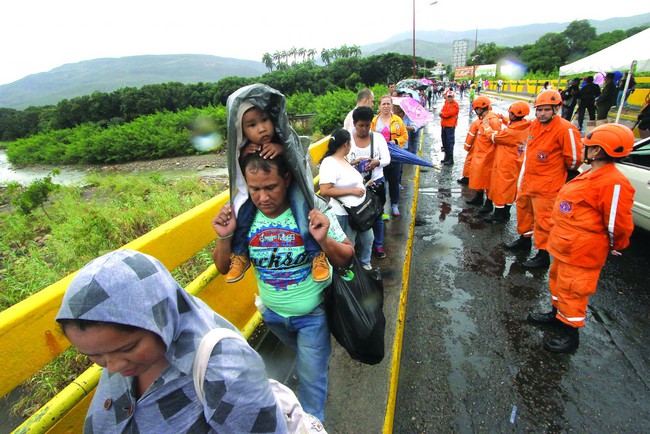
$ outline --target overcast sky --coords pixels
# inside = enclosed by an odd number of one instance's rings
[[[411,32],[413,27],[412,0],[331,0],[319,2],[306,0],[54,0],[2,0],[0,8],[2,19],[0,26],[0,85],[12,82],[31,74],[50,70],[64,64],[99,58],[149,54],[205,54],[261,61],[263,53],[287,50],[292,47],[321,49],[381,42],[398,33]],[[569,3],[507,2],[440,0],[432,6],[433,0],[416,0],[416,29],[423,31],[440,29],[456,31],[480,29],[493,28],[501,28],[535,23],[570,22],[576,19],[602,20],[616,16],[630,16],[645,13],[650,9],[644,1],[632,0],[619,15],[613,5],[597,7],[594,0],[573,0]]]

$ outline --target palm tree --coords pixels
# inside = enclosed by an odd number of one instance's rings
[[[351,57],[361,57],[362,53],[360,46],[356,45],[352,45],[354,46],[350,47],[350,53]]]
[[[321,59],[326,65],[329,65],[331,61],[332,54],[331,51],[325,48],[323,48],[320,53]]]
[[[262,58],[262,61],[264,64],[269,70],[270,73],[271,71],[272,73],[274,64],[273,61],[273,57],[267,52],[266,54],[265,52]]]
[[[311,61],[312,61],[317,53],[318,52],[314,49],[312,48],[307,51],[307,55]]]
[[[301,48],[299,49],[298,50],[298,55],[302,57],[303,63],[305,60],[307,50],[305,48]]]

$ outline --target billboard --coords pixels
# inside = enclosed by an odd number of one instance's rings
[[[484,75],[487,76],[496,76],[497,64],[489,64],[487,65],[476,65],[476,73],[474,74],[474,67],[472,66],[459,67],[455,68],[454,73],[456,80],[461,79],[466,79],[471,78],[475,75],[478,76]]]

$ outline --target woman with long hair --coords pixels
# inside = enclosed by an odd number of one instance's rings
[[[370,229],[359,233],[351,227],[348,221],[348,215],[345,207],[351,207],[359,205],[365,200],[366,190],[363,177],[346,159],[351,148],[351,135],[346,129],[337,129],[332,134],[328,144],[328,148],[320,164],[319,174],[320,178],[320,192],[322,196],[330,198],[331,209],[348,238],[355,246],[358,236],[359,244],[356,249],[358,253],[360,261],[365,269],[371,269],[370,259],[372,242],[374,237]]]

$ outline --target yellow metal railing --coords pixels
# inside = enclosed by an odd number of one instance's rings
[[[0,313],[0,373],[0,396],[4,396],[71,346],[54,320],[64,293],[76,272]],[[162,225],[122,247],[140,251],[156,257],[171,271],[193,257],[206,246],[213,242],[215,235],[210,222],[218,211],[229,199],[228,192],[224,192]],[[234,324],[248,338],[261,321],[261,317],[254,307],[254,296],[257,287],[252,271],[248,272],[245,278],[235,284],[226,285],[212,264],[185,288],[188,292],[201,298],[214,310]],[[101,368],[94,364],[21,425],[15,432],[21,433],[64,432],[80,432],[85,415],[101,373]],[[326,149],[327,138],[311,145],[309,151],[312,161],[320,161]]]

